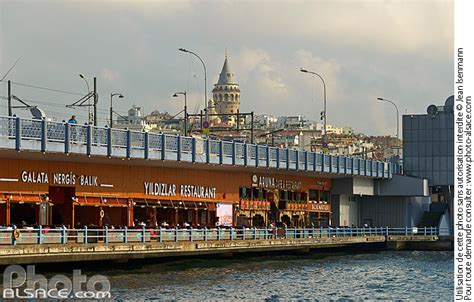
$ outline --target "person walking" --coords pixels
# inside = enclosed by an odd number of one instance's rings
[[[68,123],[73,124],[77,124],[76,116],[74,115],[72,115],[70,119],[69,118]]]

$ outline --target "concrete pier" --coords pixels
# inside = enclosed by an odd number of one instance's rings
[[[114,243],[106,244],[102,243],[86,244],[69,243],[65,244],[54,244],[6,246],[0,246],[0,265],[66,262],[112,260],[124,262],[133,259],[139,259],[152,258],[218,254],[229,255],[236,253],[261,252],[294,251],[310,252],[312,250],[328,248],[341,248],[342,252],[346,248],[360,248],[362,252],[368,245],[376,244],[384,246],[385,242],[388,248],[397,250],[417,245],[422,249],[430,246],[439,241],[437,236],[362,236],[358,237],[331,237],[315,238],[281,239],[244,240],[234,241],[229,240],[215,241],[209,241],[130,243]]]

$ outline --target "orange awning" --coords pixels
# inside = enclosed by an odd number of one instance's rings
[[[47,201],[44,196],[44,194],[38,193],[5,193],[3,198],[1,199],[8,200],[11,202],[28,203],[36,203],[47,202]]]

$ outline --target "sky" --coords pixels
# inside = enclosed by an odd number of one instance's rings
[[[145,115],[156,109],[176,114],[183,108],[183,99],[171,97],[175,91],[187,91],[189,112],[193,113],[204,107],[204,73],[200,60],[177,50],[182,47],[194,51],[204,60],[207,68],[207,89],[209,97],[221,70],[227,48],[231,70],[241,90],[241,112],[277,115],[300,115],[317,120],[323,107],[323,86],[319,78],[299,72],[303,68],[319,73],[325,80],[327,88],[327,119],[329,124],[351,127],[358,132],[373,135],[396,135],[396,109],[389,103],[376,101],[377,96],[389,99],[396,103],[401,114],[422,114],[430,104],[443,105],[446,98],[453,93],[454,6],[452,1],[236,1],[107,1],[46,1],[36,2],[0,0],[0,79],[4,76],[16,60],[21,58],[4,80],[71,92],[63,93],[12,84],[12,94],[45,110],[47,115],[63,121],[76,112],[79,123],[87,120],[87,108],[65,108],[87,93],[86,82],[77,75],[84,74],[91,88],[96,75],[99,95],[99,125],[106,125],[111,93],[124,93],[125,99],[114,98],[114,109],[123,115],[134,104],[143,108]],[[7,115],[6,101],[0,98],[0,115]],[[6,83],[0,84],[1,97],[7,96]],[[15,109],[15,113],[24,116],[30,115],[26,110]]]

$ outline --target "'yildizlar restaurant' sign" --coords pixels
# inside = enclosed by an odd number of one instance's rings
[[[257,175],[253,175],[252,178],[252,185],[253,187],[257,187],[269,189],[276,189],[296,191],[301,189],[302,183],[297,181],[292,181],[288,180],[278,179],[271,177],[262,176],[258,177]]]
[[[214,187],[197,186],[191,185],[180,185],[180,196],[183,197],[201,198],[206,199],[216,199],[216,188]],[[144,182],[145,194],[149,195],[162,196],[177,196],[176,187],[178,187],[174,184],[161,183],[149,182]]]

